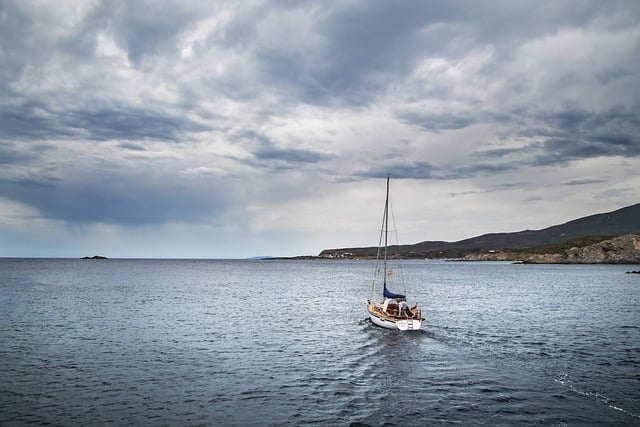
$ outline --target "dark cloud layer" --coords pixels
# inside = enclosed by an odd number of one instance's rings
[[[585,159],[611,156],[632,157],[640,157],[640,112],[632,111],[622,106],[617,106],[605,111],[598,112],[588,111],[578,108],[572,108],[552,114],[548,113],[542,114],[538,117],[545,132],[538,135],[533,133],[533,138],[542,142],[539,153],[531,159],[536,165],[547,166]]]
[[[477,123],[477,121],[469,115],[463,114],[430,114],[426,115],[414,113],[399,114],[399,118],[414,126],[416,126],[428,131],[432,131],[436,132],[446,130],[455,130],[462,129]]]
[[[455,166],[439,167],[426,162],[409,162],[405,161],[400,163],[396,162],[392,162],[385,166],[358,172],[354,175],[363,178],[385,178],[388,176],[397,179],[430,180],[458,180],[472,178],[479,175],[490,174],[488,175],[519,169],[517,168],[523,165],[511,162],[505,163],[499,163],[479,162],[471,166]]]
[[[564,188],[597,188],[598,194],[617,200],[637,198],[635,170],[640,153],[640,3],[634,1],[604,2],[534,1],[451,2],[447,1],[280,1],[256,3],[104,0],[92,3],[65,1],[48,4],[23,1],[0,1],[0,227],[5,200],[8,213],[15,202],[64,224],[206,224],[230,217],[242,224],[263,224],[260,209],[273,213],[288,202],[303,204],[339,191],[325,183],[351,183],[387,177],[456,186],[444,192],[461,197],[512,191],[515,175],[518,188],[551,188],[538,182],[554,171]],[[527,201],[543,201],[548,194],[527,194]],[[618,165],[619,171],[601,170],[611,165]]]
[[[179,117],[157,114],[150,110],[126,107],[92,110],[69,109],[60,111],[51,111],[47,105],[30,102],[18,106],[4,107],[0,112],[0,138],[7,140],[27,139],[32,140],[43,140],[67,138],[102,141],[107,140],[129,140],[134,141],[148,138],[162,140],[179,141],[186,132],[200,132],[208,129],[183,117]]]
[[[318,163],[331,157],[322,153],[308,150],[294,149],[282,149],[271,147],[263,147],[254,152],[255,160],[254,164],[257,166],[267,166],[273,169],[281,170],[286,169],[297,169],[306,165]]]
[[[25,151],[17,149],[15,144],[11,143],[4,143],[0,145],[0,164],[5,164],[9,165],[26,163],[34,160],[38,159],[39,156],[34,152]]]
[[[73,180],[47,177],[0,180],[0,194],[6,197],[32,207],[45,217],[77,224],[88,224],[97,222],[129,225],[160,224],[170,222],[203,222],[216,215],[230,199],[224,191],[206,182],[201,182],[187,186],[185,182],[177,182],[170,177],[158,176],[147,176],[135,171],[123,171],[115,174],[97,170],[94,174],[77,177]]]

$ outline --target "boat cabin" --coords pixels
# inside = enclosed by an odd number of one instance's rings
[[[389,315],[400,317],[412,317],[413,314],[411,309],[409,307],[404,298],[400,299],[392,298],[385,298],[382,306],[383,312]]]

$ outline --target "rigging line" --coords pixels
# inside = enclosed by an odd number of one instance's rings
[[[376,258],[376,262],[372,282],[370,297],[371,300],[373,300],[377,275],[379,274],[380,268],[380,258],[381,250],[383,239],[383,234],[385,231],[385,223],[387,212],[387,208],[385,205],[385,209],[383,213],[382,219],[382,223],[380,231],[377,251]],[[385,284],[386,282],[386,260],[385,263],[385,271],[384,273],[385,277]],[[386,258],[386,252],[385,255]]]
[[[398,231],[395,219],[393,208],[393,204],[389,200],[389,209],[391,213],[392,222],[396,245],[399,246],[399,242]],[[402,267],[402,264],[399,260],[396,266],[399,271],[400,280],[404,292],[406,295],[406,284],[404,279],[404,275]]]

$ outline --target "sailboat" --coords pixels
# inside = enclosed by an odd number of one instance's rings
[[[406,301],[406,295],[392,292],[387,287],[394,275],[393,270],[389,268],[388,257],[389,193],[389,177],[387,177],[386,188],[386,199],[375,267],[370,297],[367,301],[366,306],[371,322],[376,325],[385,328],[404,331],[420,329],[423,320],[421,312],[416,305],[410,308]],[[382,300],[378,302],[372,302],[379,286],[380,278],[382,282]]]

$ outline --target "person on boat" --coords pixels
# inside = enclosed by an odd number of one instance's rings
[[[404,301],[399,301],[398,304],[398,317],[402,317],[407,308],[406,302]],[[406,317],[406,312],[405,315]]]

